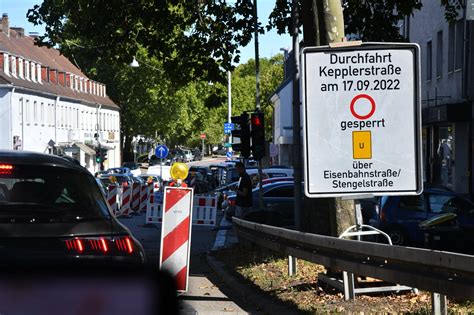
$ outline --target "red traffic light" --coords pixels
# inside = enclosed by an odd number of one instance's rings
[[[251,122],[252,126],[261,126],[263,124],[262,117],[264,115],[254,114],[253,114],[251,118]]]

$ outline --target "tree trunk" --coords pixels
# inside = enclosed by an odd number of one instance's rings
[[[312,0],[310,1],[302,1],[302,11],[304,46],[322,46],[331,43],[344,41],[344,21],[340,1],[330,0]],[[302,214],[303,231],[327,235],[338,236],[348,227],[355,224],[355,217],[354,204],[352,200],[343,200],[340,198],[305,198]]]
[[[123,143],[122,152],[122,161],[124,162],[133,161],[132,142],[132,136],[124,134],[123,136],[123,140],[122,145]]]

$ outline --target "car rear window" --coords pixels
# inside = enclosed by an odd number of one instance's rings
[[[93,177],[76,170],[65,168],[48,166],[26,165],[13,165],[11,169],[7,172],[0,172],[0,215],[7,215],[39,213],[47,213],[48,215],[63,216],[67,216],[78,218],[104,217],[109,215],[108,209],[101,193]]]
[[[400,198],[400,201],[399,208],[405,210],[418,212],[422,212],[426,211],[425,206],[424,197],[422,193],[421,195],[411,196],[404,196]]]

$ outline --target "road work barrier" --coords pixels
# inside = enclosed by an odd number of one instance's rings
[[[196,225],[211,226],[215,226],[217,219],[217,196],[202,196],[196,195],[193,199],[192,224]],[[148,199],[146,215],[146,223],[162,223],[162,216],[163,194],[162,192],[151,195]]]
[[[118,212],[117,211],[117,216],[126,216],[130,215],[131,211],[131,206],[132,190],[130,186],[122,186],[122,191],[120,208]]]
[[[133,183],[132,186],[132,193],[131,206],[131,210],[134,212],[139,212],[140,202],[141,184],[139,183]]]
[[[140,196],[139,213],[144,213],[147,211],[147,207],[148,199],[151,194],[153,194],[153,183],[149,183],[145,185],[141,185]]]
[[[149,224],[156,223],[160,223],[162,222],[162,218],[163,196],[163,192],[159,192],[151,194],[148,198],[146,214],[146,223]]]
[[[113,214],[116,215],[118,210],[117,198],[118,194],[118,186],[116,185],[109,185],[108,187],[107,200],[109,205],[111,209]]]
[[[201,196],[197,195],[199,196],[194,196],[193,204],[192,219],[192,224],[199,225],[216,226],[217,206],[217,196]]]

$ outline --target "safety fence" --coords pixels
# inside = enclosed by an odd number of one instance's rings
[[[107,196],[107,200],[113,214],[118,217],[128,216],[134,213],[142,213],[146,212],[148,200],[153,194],[154,188],[153,183],[142,185],[135,182],[133,185],[129,186],[109,185]]]
[[[217,197],[210,195],[195,195],[193,200],[192,219],[192,225],[214,226],[216,225],[217,215]],[[148,200],[146,215],[146,223],[153,224],[162,223],[163,196],[163,192],[153,193]]]
[[[414,248],[345,239],[307,233],[255,223],[233,218],[233,225],[240,240],[245,240],[279,253],[323,265],[334,270],[343,270],[358,275],[367,276],[393,283],[398,283],[442,295],[462,299],[474,299],[474,256],[418,248]]]

